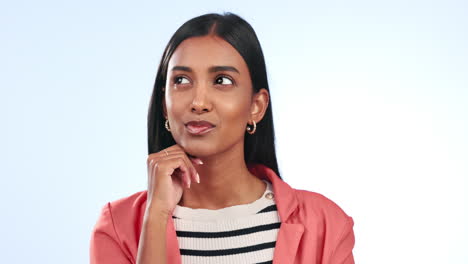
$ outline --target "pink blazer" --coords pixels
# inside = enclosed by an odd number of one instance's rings
[[[274,252],[273,264],[311,263],[324,264],[354,264],[353,251],[355,240],[353,229],[353,219],[349,216],[335,203],[321,194],[304,190],[294,189],[279,178],[273,170],[261,164],[249,165],[250,172],[260,178],[269,180],[272,184],[275,195],[275,199],[281,223]],[[108,203],[103,207],[98,220],[93,229],[90,242],[90,264],[132,264],[136,263],[139,239],[146,206],[147,191],[141,191],[127,197]],[[181,264],[181,259],[177,238],[173,221],[169,217],[166,234],[168,263]]]

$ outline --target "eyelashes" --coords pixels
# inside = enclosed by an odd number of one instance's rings
[[[216,82],[218,81],[216,80],[220,80],[225,79],[229,80],[230,83],[231,81],[230,85],[233,85],[234,84],[234,80],[229,77],[225,75],[220,75],[215,78],[215,83],[217,84],[221,84]]]
[[[186,77],[182,76],[177,76],[173,78],[173,83],[179,85],[177,84],[182,84],[178,82],[180,79],[188,79]]]
[[[235,85],[235,81],[230,77],[226,75],[219,75],[214,79],[214,83],[212,84],[225,86],[230,85]],[[189,78],[185,76],[179,75],[180,76],[175,76],[172,80],[175,86],[176,85],[183,85],[188,84],[190,83]],[[228,82],[230,83],[224,84],[223,83],[222,84],[223,80],[228,80],[223,82]],[[185,79],[187,81],[182,81]],[[219,80],[221,80],[221,82],[220,84]]]

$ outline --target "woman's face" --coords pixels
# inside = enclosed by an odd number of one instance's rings
[[[237,144],[243,144],[247,123],[252,124],[252,120],[259,122],[263,116],[268,103],[268,92],[264,89],[254,95],[248,68],[240,53],[227,42],[219,37],[211,36],[202,37],[192,37],[185,40],[177,47],[169,62],[164,95],[164,109],[165,115],[168,119],[172,135],[176,142],[189,154],[198,157],[205,157],[226,151]],[[212,124],[211,128],[203,123],[188,123],[191,121],[206,121]]]

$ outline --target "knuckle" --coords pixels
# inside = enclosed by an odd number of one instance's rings
[[[152,165],[157,162],[156,161],[155,159],[149,159],[147,162],[148,165]]]

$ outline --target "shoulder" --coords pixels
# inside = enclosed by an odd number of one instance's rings
[[[297,198],[300,205],[307,210],[317,212],[315,213],[331,214],[336,216],[345,217],[349,217],[345,211],[335,202],[326,196],[319,193],[306,190],[294,189]]]
[[[354,263],[352,253],[355,242],[355,238],[353,229],[354,225],[353,218],[346,213],[337,203],[324,195],[319,193],[305,190],[293,189],[296,197],[298,206],[295,215],[295,222],[303,224],[305,229],[304,240],[313,243],[315,241],[323,254],[322,259],[324,263]]]
[[[346,213],[337,203],[326,196],[319,193],[306,190],[294,189],[298,203],[298,211],[301,218],[306,222],[313,222],[319,225],[337,230],[351,228],[354,226],[353,218]]]
[[[147,191],[145,190],[143,191],[139,191],[115,200],[108,202],[107,205],[109,212],[114,222],[116,229],[123,229],[131,223],[135,223],[135,221],[142,221],[146,207],[147,195]]]
[[[144,216],[146,204],[147,190],[143,191],[139,191],[121,198],[107,202],[102,208],[98,222],[95,226],[105,226],[108,230],[112,230],[116,235],[128,233],[129,235],[137,230],[133,230],[140,226],[135,223],[141,222]]]
[[[108,203],[111,208],[113,212],[118,212],[122,210],[127,211],[130,209],[138,209],[144,204],[146,204],[147,195],[147,191],[145,190],[143,191],[139,191],[115,200],[113,200]]]
[[[116,254],[120,254],[122,258],[131,257],[136,252],[137,248],[139,235],[141,231],[141,226],[146,208],[146,204],[147,190],[133,193],[133,194],[108,202],[102,207],[99,218],[94,227],[91,242],[91,250],[92,258],[96,259],[108,256],[111,258]],[[101,256],[97,255],[104,254]]]
[[[139,191],[127,196],[107,202],[101,208],[101,213],[100,218],[107,220],[115,221],[115,219],[125,219],[134,217],[138,216],[140,211],[144,210],[146,205],[147,191]]]
[[[138,239],[141,228],[141,222],[145,212],[147,191],[140,191],[110,202],[102,206],[100,214],[98,219],[94,226],[91,237],[90,246],[90,257],[91,263],[116,263],[116,261],[120,263],[129,263],[128,260],[133,259],[137,251]]]
[[[305,190],[294,189],[298,203],[298,209],[296,212],[296,218],[298,222],[302,222],[308,232],[306,232],[309,236],[320,237],[323,239],[321,245],[323,249],[324,257],[334,263],[345,263],[342,259],[352,259],[352,255],[351,251],[354,246],[355,240],[353,228],[354,222],[353,218],[346,213],[338,204],[327,197],[319,193]]]

